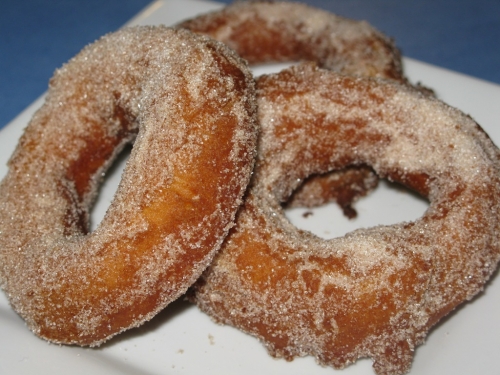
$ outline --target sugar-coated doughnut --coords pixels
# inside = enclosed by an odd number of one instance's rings
[[[288,358],[313,354],[321,364],[342,368],[362,357],[371,357],[378,375],[403,374],[409,370],[416,347],[421,344],[430,328],[451,311],[477,294],[497,267],[500,256],[500,152],[478,125],[468,116],[407,86],[378,80],[345,76],[304,64],[260,79],[257,83],[259,120],[262,128],[256,168],[244,207],[239,211],[237,223],[210,266],[193,289],[191,297],[201,309],[221,323],[233,325],[259,338],[273,356]],[[308,175],[352,166],[369,165],[380,177],[401,183],[428,198],[430,205],[424,215],[415,221],[356,230],[342,237],[325,240],[293,226],[285,216],[281,205]]]
[[[254,81],[245,62],[223,44],[185,30],[175,30],[164,27],[135,27],[109,34],[86,48],[54,74],[44,106],[33,117],[9,162],[8,174],[0,185],[0,282],[12,305],[37,335],[53,342],[95,346],[124,330],[142,324],[180,295],[196,280],[209,263],[232,225],[252,171],[257,133]],[[103,175],[113,159],[125,145],[136,139],[114,200],[96,230],[89,233],[89,211]]]
[[[281,62],[305,60],[315,62],[322,67],[347,74],[378,77],[406,81],[403,75],[400,54],[392,40],[366,22],[348,19],[320,9],[300,3],[281,1],[237,1],[217,11],[207,13],[180,23],[178,26],[199,33],[205,34],[228,45],[250,63]]]

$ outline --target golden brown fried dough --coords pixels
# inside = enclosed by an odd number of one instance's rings
[[[260,78],[258,84],[259,119],[262,127],[257,164],[251,188],[237,222],[214,261],[197,284],[192,297],[200,308],[219,322],[235,326],[259,338],[272,355],[289,359],[298,356],[313,355],[323,364],[341,369],[359,358],[371,357],[378,375],[403,374],[409,370],[416,347],[421,344],[430,328],[451,311],[480,292],[497,266],[500,256],[500,173],[499,150],[471,118],[439,101],[407,86],[382,81],[345,76],[304,65]],[[280,203],[287,200],[299,183],[310,175],[355,165],[370,165],[380,177],[401,183],[428,198],[430,205],[425,214],[415,221],[357,230],[339,238],[325,240],[295,227],[285,217]]]
[[[186,291],[210,262],[232,225],[252,170],[257,134],[253,78],[244,62],[223,44],[184,30],[174,30],[163,27],[136,27],[109,34],[86,48],[56,73],[52,79],[45,104],[33,117],[9,163],[9,172],[0,186],[0,282],[12,305],[37,335],[56,343],[98,345],[123,330],[140,325]],[[89,233],[89,211],[103,174],[124,145],[136,139],[117,193],[104,218],[95,231]]]

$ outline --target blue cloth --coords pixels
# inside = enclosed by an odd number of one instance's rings
[[[48,81],[54,70],[78,52],[82,47],[108,32],[115,30],[149,4],[149,0],[0,0],[0,127],[4,126],[47,89]],[[302,2],[326,9],[347,17],[366,20],[383,32],[394,38],[404,55],[436,65],[500,84],[500,0],[307,0]]]

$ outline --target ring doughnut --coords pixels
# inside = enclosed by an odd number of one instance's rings
[[[217,11],[207,13],[180,23],[178,27],[186,28],[194,32],[207,35],[228,45],[251,64],[271,62],[283,62],[303,60],[316,62],[319,66],[346,74],[385,78],[401,81],[406,81],[403,74],[400,53],[393,41],[366,22],[347,19],[326,11],[303,4],[291,2],[247,1],[249,2],[236,2]]]
[[[52,342],[96,346],[123,330],[142,324],[188,289],[209,263],[232,225],[252,170],[257,134],[254,81],[244,61],[222,44],[184,30],[175,30],[164,27],[134,27],[110,34],[87,47],[57,72],[51,80],[45,104],[33,117],[9,162],[9,172],[0,185],[0,281],[13,307],[37,335]],[[101,177],[120,150],[135,139],[135,143],[114,199],[100,225],[89,234],[89,211],[96,194]]]
[[[259,120],[262,128],[256,167],[249,192],[235,226],[212,263],[192,290],[191,297],[201,309],[221,323],[233,325],[259,338],[272,355],[289,359],[297,356],[312,355],[322,364],[342,368],[362,357],[372,357],[377,375],[402,374],[409,370],[416,346],[422,343],[429,329],[448,313],[480,291],[497,266],[500,256],[500,153],[488,137],[471,118],[435,99],[426,96],[410,87],[389,82],[341,75],[308,64],[294,67],[274,75],[260,77],[257,86]],[[343,237],[326,240],[296,228],[287,220],[280,205],[307,175],[344,168],[351,165],[369,165],[381,177],[401,183],[428,198],[430,205],[425,214],[416,221],[356,230]]]

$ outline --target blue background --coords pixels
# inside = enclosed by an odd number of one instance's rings
[[[106,33],[115,30],[151,2],[147,0],[0,0],[0,127],[4,126],[46,90],[48,82],[54,71],[86,45]],[[500,84],[500,0],[308,0],[303,2],[326,9],[347,17],[366,20],[383,32],[394,38],[404,55],[426,62]]]

